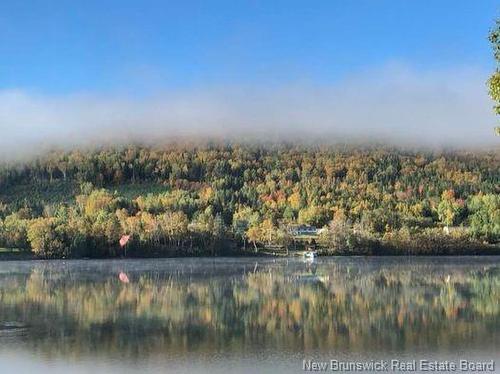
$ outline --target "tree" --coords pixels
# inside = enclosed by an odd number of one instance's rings
[[[461,211],[464,206],[463,201],[455,199],[455,195],[453,190],[447,190],[442,193],[441,200],[437,208],[438,217],[441,222],[446,226],[450,226],[454,225],[457,221],[459,217]]]
[[[500,195],[490,194],[481,194],[473,197],[469,202],[468,206],[472,213],[470,220],[471,233],[476,237],[481,237],[493,242],[500,240]]]
[[[271,219],[264,219],[260,225],[261,236],[260,241],[262,242],[266,242],[271,245],[274,241],[276,234],[277,230],[273,223]]]
[[[9,247],[24,248],[28,248],[27,233],[27,224],[28,220],[21,218],[20,214],[16,213],[8,215],[2,223],[1,228],[2,239],[3,245]]]
[[[249,227],[247,231],[246,232],[246,236],[249,241],[254,245],[255,252],[259,251],[258,250],[257,243],[260,240],[262,236],[262,232],[259,226],[260,225],[254,225],[250,227]]]
[[[275,237],[276,244],[283,246],[286,250],[287,254],[290,246],[293,242],[293,238],[287,230],[280,228],[276,231],[276,239]]]
[[[301,209],[298,216],[298,222],[302,224],[313,225],[311,226],[321,227],[326,224],[329,220],[329,212],[323,207],[318,206],[314,205],[309,206],[309,207]]]
[[[117,244],[122,234],[122,230],[117,215],[114,213],[108,212],[104,210],[100,210],[96,215],[94,220],[92,220],[92,230],[94,238],[99,238],[102,242],[102,244],[100,243],[104,248],[116,247]]]
[[[302,205],[302,201],[300,193],[297,191],[296,191],[288,197],[288,201],[290,205],[291,208],[295,210],[299,210],[300,209]]]
[[[237,238],[241,238],[243,241],[245,247],[246,245],[246,232],[250,226],[256,225],[259,220],[259,214],[251,208],[247,206],[240,206],[240,208],[233,214],[232,225],[233,232]]]
[[[86,216],[90,217],[94,217],[100,210],[105,209],[109,211],[113,209],[112,203],[114,199],[112,195],[108,191],[104,189],[97,190],[93,190],[89,195],[79,195],[76,199],[81,208]]]
[[[142,242],[146,242],[152,244],[159,244],[161,234],[159,222],[155,216],[147,212],[142,212],[139,214],[140,220],[140,227],[139,236]]]
[[[166,238],[171,242],[176,241],[178,246],[185,239],[188,233],[188,226],[189,222],[188,218],[185,213],[181,212],[167,212],[159,217],[158,221],[160,229],[162,236]]]
[[[495,105],[494,109],[497,114],[500,114],[500,71],[499,67],[500,63],[500,20],[497,20],[494,27],[490,30],[489,39],[492,45],[493,50],[495,59],[497,64],[497,68],[488,81],[490,97],[495,101]],[[494,128],[496,133],[500,137],[500,126]]]
[[[347,221],[343,214],[335,214],[334,218],[326,229],[322,231],[318,239],[319,239],[320,244],[328,248],[333,253],[370,253],[377,241],[363,234],[363,231],[358,224],[353,225],[348,219]]]
[[[30,244],[35,254],[47,257],[64,256],[65,252],[65,247],[63,242],[58,234],[58,227],[54,218],[39,218],[31,221],[29,225],[27,233]]]

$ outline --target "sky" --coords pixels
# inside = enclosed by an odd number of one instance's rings
[[[428,1],[376,0],[282,1],[155,1],[103,0],[43,1],[0,1],[0,128],[2,132],[0,148],[7,149],[20,145],[96,142],[104,136],[131,139],[206,132],[221,135],[271,131],[278,136],[292,132],[380,136],[408,141],[418,139],[429,143],[494,144],[492,127],[496,124],[484,81],[496,67],[486,35],[500,13],[499,1],[442,0]]]

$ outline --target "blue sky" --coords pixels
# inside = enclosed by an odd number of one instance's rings
[[[391,63],[401,63],[418,70],[443,70],[465,66],[487,71],[494,67],[486,35],[500,9],[498,1],[448,0],[433,1],[415,0],[275,1],[113,1],[105,0],[41,1],[0,1],[0,89],[20,89],[58,95],[79,92],[114,92],[145,93],[163,90],[211,86],[247,84],[267,84],[278,85],[295,81],[329,84],[350,74]]]
[[[500,13],[500,3],[490,0],[429,0],[229,1],[26,0],[0,2],[0,157],[12,156],[21,150],[60,146],[155,140],[178,136],[254,136],[263,137],[312,136],[327,140],[352,137],[412,144],[478,146],[499,144],[492,130],[499,122],[493,113],[485,82],[495,66],[487,35]]]

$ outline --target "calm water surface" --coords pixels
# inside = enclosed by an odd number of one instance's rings
[[[83,261],[0,262],[0,373],[52,373],[213,372],[302,372],[303,360],[354,360],[401,359],[496,360],[497,372],[500,364],[500,259],[492,257],[416,258],[321,258],[311,263],[296,259],[264,259],[246,258]],[[119,279],[120,272],[127,275],[129,284]]]

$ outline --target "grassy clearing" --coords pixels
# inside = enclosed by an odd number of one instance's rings
[[[77,184],[73,182],[57,181],[52,182],[25,184],[20,184],[7,187],[0,191],[0,201],[5,203],[19,206],[23,206],[26,202],[37,201],[48,204],[51,204],[63,202],[73,202],[75,194],[78,190]]]
[[[76,197],[80,192],[78,183],[58,180],[51,182],[46,182],[38,184],[24,184],[11,186],[0,191],[0,201],[7,204],[12,204],[18,208],[24,206],[26,202],[37,201],[43,204],[74,203]],[[164,185],[157,183],[140,183],[136,184],[129,183],[115,186],[112,185],[103,187],[112,193],[115,192],[121,196],[128,199],[133,199],[141,195],[156,194],[167,192],[170,188]]]
[[[148,194],[158,194],[166,192],[172,188],[158,183],[140,183],[138,184],[124,184],[116,186],[110,186],[106,188],[111,192],[117,192],[121,196],[127,199],[134,199],[141,195],[144,196]]]

